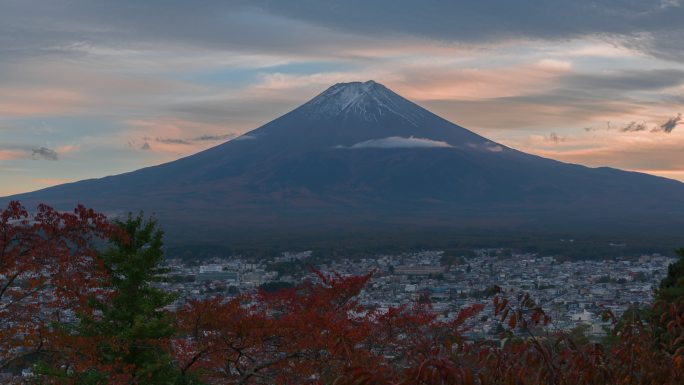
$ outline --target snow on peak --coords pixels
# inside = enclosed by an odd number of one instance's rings
[[[378,121],[383,115],[396,114],[410,121],[415,125],[418,117],[423,114],[422,110],[400,96],[373,80],[363,82],[338,83],[332,86],[309,102],[310,115],[314,117],[342,117],[347,118],[354,116],[367,121]]]
[[[359,82],[341,83],[336,84],[329,88],[319,96],[312,100],[314,105],[324,105],[329,108],[341,111],[350,106],[361,102],[364,96],[372,96],[379,93],[377,89],[382,86],[371,80],[363,83]]]

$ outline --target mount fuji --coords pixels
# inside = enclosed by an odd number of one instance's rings
[[[381,244],[398,238],[427,236],[449,239],[473,232],[524,234],[598,234],[610,237],[621,235],[632,237],[659,237],[680,233],[684,222],[684,183],[639,173],[569,164],[524,153],[490,140],[450,122],[409,101],[374,81],[336,84],[298,108],[242,136],[196,154],[172,162],[119,175],[71,183],[0,199],[0,203],[18,199],[29,207],[41,201],[62,209],[73,208],[77,202],[111,214],[140,210],[157,215],[167,233],[167,244],[223,246],[266,242],[287,245],[299,245],[360,240]]]

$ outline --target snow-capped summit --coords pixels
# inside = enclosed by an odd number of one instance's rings
[[[447,121],[395,93],[380,83],[371,80],[364,82],[339,83],[330,87],[306,103],[287,114],[250,133],[265,145],[270,142],[277,143],[271,150],[280,153],[295,149],[318,150],[324,148],[369,148],[368,143],[379,144],[408,145],[408,148],[446,148],[483,149],[488,140],[464,128]]]
[[[342,117],[346,119],[355,118],[367,121],[379,121],[383,115],[394,114],[402,117],[416,124],[419,119],[426,114],[420,109],[416,109],[414,104],[395,93],[383,85],[372,80],[363,82],[336,83],[302,107],[309,110],[309,115],[314,118],[337,118]]]

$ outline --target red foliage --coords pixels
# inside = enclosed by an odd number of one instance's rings
[[[655,326],[636,319],[618,324],[614,332],[617,340],[611,350],[595,342],[579,347],[566,334],[542,331],[551,319],[527,296],[520,296],[517,307],[512,307],[508,299],[496,295],[492,302],[494,312],[508,328],[502,335],[502,345],[487,340],[471,341],[464,336],[486,305],[478,304],[464,309],[451,322],[438,322],[428,306],[390,308],[385,312],[361,307],[353,300],[369,277],[327,277],[319,273],[320,282],[271,295],[245,296],[226,302],[219,298],[189,303],[178,315],[178,328],[184,332],[174,344],[176,358],[187,375],[193,373],[211,384],[259,384],[263,383],[296,384],[310,383],[315,384],[502,384],[674,384],[683,382],[684,306],[674,307],[669,316],[670,346],[681,346],[672,354],[653,345]]]
[[[301,383],[330,376],[346,367],[354,366],[372,357],[358,350],[356,345],[368,338],[371,330],[368,326],[370,315],[353,300],[370,276],[343,278],[338,276],[326,277],[319,273],[320,283],[303,285],[294,290],[286,290],[273,294],[261,293],[254,297],[243,296],[229,301],[218,298],[202,301],[190,301],[177,315],[178,338],[173,343],[175,356],[184,375],[199,374],[207,382],[220,384],[229,383],[255,383],[267,378],[278,383]]]
[[[31,214],[17,202],[11,202],[5,210],[0,211],[0,369],[3,369],[32,354],[46,350],[51,330],[49,326],[53,322],[68,322],[76,312],[87,310],[86,301],[101,286],[101,280],[105,279],[93,243],[107,237],[112,230],[104,216],[79,205],[72,213],[61,213],[45,205],[40,205],[35,213]]]
[[[550,319],[526,294],[511,300],[495,287],[491,312],[504,330],[498,340],[475,340],[468,338],[470,329],[478,324],[486,304],[476,304],[463,309],[452,320],[440,321],[428,302],[386,309],[363,307],[356,299],[372,275],[344,277],[316,272],[317,281],[271,294],[265,292],[228,299],[219,297],[189,302],[173,316],[177,334],[159,344],[171,354],[183,381],[198,378],[209,384],[395,384],[565,385],[586,384],[684,384],[684,298],[669,304],[657,304],[661,319],[643,318],[636,311],[632,316],[614,320],[613,340],[609,346],[593,343],[578,346],[568,334],[547,330]],[[42,205],[33,217],[17,203],[12,203],[0,216],[0,367],[6,366],[28,354],[43,351],[50,342],[79,344],[78,353],[86,356],[98,347],[98,336],[60,341],[52,339],[50,322],[61,321],[78,311],[90,312],[85,299],[89,296],[110,294],[102,291],[106,277],[100,268],[93,240],[110,236],[112,229],[101,215],[80,207],[72,214],[62,214]],[[113,384],[127,378],[126,367],[120,366],[109,380]],[[73,363],[75,371],[86,370],[89,361],[86,357]]]

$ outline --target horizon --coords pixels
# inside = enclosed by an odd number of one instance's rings
[[[681,2],[669,0],[630,4],[582,1],[558,6],[494,2],[480,5],[428,4],[417,13],[404,3],[392,3],[392,17],[388,17],[385,1],[331,8],[324,4],[286,5],[270,2],[207,2],[203,8],[184,1],[144,4],[119,2],[115,4],[9,1],[0,18],[0,179],[0,197],[33,191],[68,182],[114,175],[168,162],[202,151],[255,129],[306,102],[335,83],[371,79],[440,116],[504,146],[564,162],[641,172],[684,181],[684,130],[681,126],[684,98],[684,30],[678,21],[684,12]],[[591,18],[582,10],[592,5]]]

